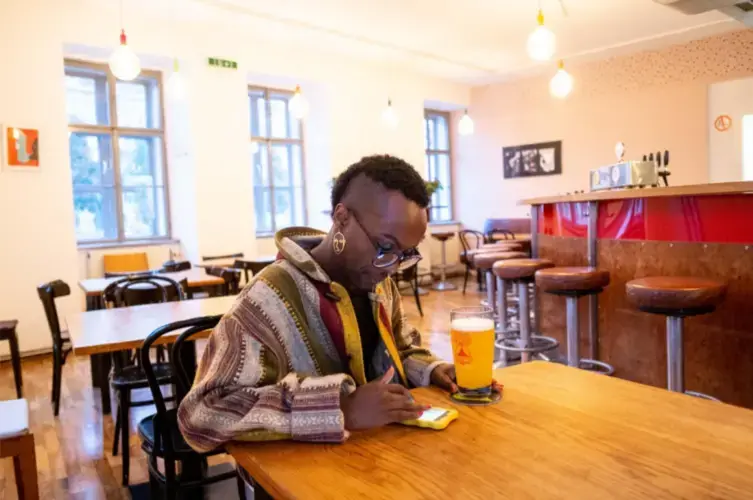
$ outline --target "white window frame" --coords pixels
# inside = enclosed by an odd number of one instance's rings
[[[70,69],[92,70],[106,73],[107,83],[109,125],[68,124],[69,133],[83,133],[109,136],[111,144],[111,157],[113,165],[114,189],[116,203],[117,239],[102,238],[98,239],[77,240],[78,246],[96,245],[131,245],[138,242],[166,241],[171,239],[172,231],[171,225],[167,151],[165,134],[164,91],[161,71],[142,70],[139,76],[156,79],[159,98],[159,107],[157,111],[159,118],[159,128],[141,128],[119,127],[117,117],[116,78],[109,69],[108,65],[72,59],[64,59],[65,75]],[[163,186],[153,186],[163,190],[166,234],[148,237],[126,237],[124,227],[123,204],[123,189],[120,167],[119,139],[121,135],[128,137],[160,138],[162,159],[161,163]],[[77,191],[88,191],[85,187],[73,185],[72,196]],[[155,196],[155,216],[158,212],[158,201]],[[147,103],[147,112],[154,112],[153,108]],[[91,188],[92,193],[103,188]]]
[[[449,112],[430,109],[425,109],[424,116],[424,126],[425,150],[427,170],[427,178],[431,181],[438,180],[438,172],[432,172],[430,157],[446,157],[448,168],[447,177],[450,181],[449,185],[442,185],[441,189],[447,193],[449,202],[448,205],[436,205],[439,199],[439,193],[438,191],[433,194],[430,203],[431,222],[449,222],[453,220],[454,212],[452,190],[453,173],[452,150],[451,115]],[[429,121],[440,116],[446,120],[447,138],[447,149],[430,149],[428,138],[430,134]],[[442,219],[435,217],[435,213],[444,208],[448,209],[449,215],[447,219]],[[437,126],[434,127],[435,134],[433,138],[433,143],[438,145],[437,134],[436,136]]]
[[[258,136],[253,134],[253,122],[256,118],[251,114],[249,125],[250,143],[257,143],[262,150],[266,148],[267,156],[267,177],[269,181],[264,187],[269,189],[270,195],[269,209],[271,226],[271,231],[256,229],[256,237],[272,237],[280,228],[276,227],[275,212],[275,189],[289,190],[291,202],[295,204],[295,187],[292,180],[294,173],[290,172],[291,180],[289,188],[275,188],[273,166],[273,146],[278,145],[298,145],[301,152],[300,171],[302,196],[301,201],[303,218],[302,225],[308,225],[308,217],[306,187],[306,177],[305,148],[303,120],[297,120],[299,129],[297,139],[271,137],[271,121],[272,117],[270,101],[270,94],[293,96],[293,91],[256,85],[248,85],[249,111],[251,102],[251,94],[262,92],[264,96],[266,121],[268,136]],[[252,177],[253,188],[257,187]],[[294,204],[291,210],[295,213]],[[289,110],[286,115],[290,116]]]

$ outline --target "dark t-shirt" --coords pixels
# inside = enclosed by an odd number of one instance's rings
[[[372,364],[373,357],[381,339],[376,322],[373,315],[372,302],[367,295],[352,295],[351,298],[355,312],[360,333],[366,377],[369,381],[373,380],[375,376]]]

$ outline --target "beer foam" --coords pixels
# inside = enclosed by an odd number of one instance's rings
[[[465,318],[457,318],[451,321],[451,329],[456,331],[467,332],[473,332],[494,330],[494,321],[488,318],[472,317],[467,317]]]

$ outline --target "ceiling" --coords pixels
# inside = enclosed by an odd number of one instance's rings
[[[554,63],[533,63],[525,52],[526,38],[535,26],[538,0],[191,0],[202,10],[253,30],[269,42],[284,45],[313,47],[329,53],[344,54],[401,66],[408,66],[422,73],[465,83],[488,83],[551,70]],[[694,15],[686,15],[650,0],[564,0],[565,13],[559,0],[541,0],[547,24],[558,36],[557,56],[573,63],[668,45],[743,27],[740,23],[717,11]]]

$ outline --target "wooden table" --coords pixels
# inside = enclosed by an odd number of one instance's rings
[[[753,412],[739,408],[545,362],[533,362],[497,371],[496,378],[505,385],[503,401],[495,406],[476,408],[457,406],[461,417],[442,432],[398,426],[355,434],[343,445],[320,445],[286,442],[264,443],[232,443],[228,452],[276,499],[342,498],[405,499],[571,498],[575,499],[640,498],[736,499],[751,498],[753,482]],[[418,400],[442,407],[453,406],[446,396],[433,388],[413,391]]]
[[[223,314],[229,310],[236,300],[237,296],[218,297],[111,309],[96,310],[72,314],[66,317],[71,342],[75,354],[87,355],[109,353],[139,348],[148,335],[157,328],[173,322],[204,316]],[[170,342],[174,336],[166,335],[157,344]]]
[[[234,296],[221,297],[189,300],[112,309],[102,309],[73,314],[66,317],[67,326],[74,352],[78,355],[88,355],[99,359],[97,363],[91,362],[93,386],[100,388],[103,414],[110,414],[111,403],[108,379],[110,354],[119,351],[139,348],[147,336],[155,329],[172,322],[204,316],[223,314],[228,311],[238,297]],[[167,334],[159,343],[168,343],[173,337]]]
[[[277,259],[277,255],[267,255],[251,258],[246,258],[244,257],[238,258],[218,259],[199,262],[192,265],[203,268],[215,266],[218,267],[224,267],[233,268],[237,262],[249,265],[256,264],[269,264],[274,263]]]
[[[159,274],[156,276],[164,276],[179,282],[187,278],[189,288],[194,288],[220,285],[224,284],[222,278],[209,275],[202,269],[192,269],[178,272]],[[96,278],[83,280],[78,283],[80,287],[88,297],[95,296],[100,296],[108,285],[123,277],[115,278]]]

